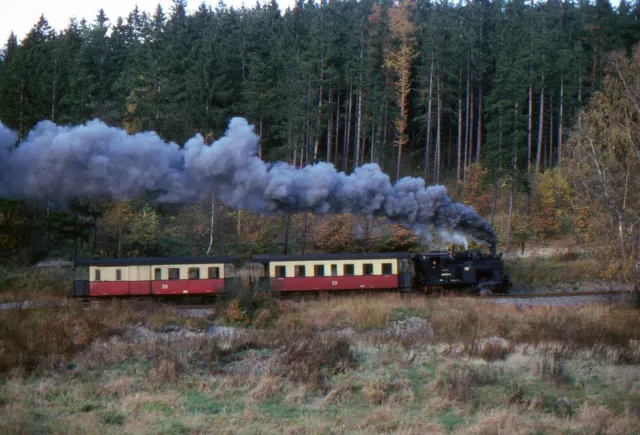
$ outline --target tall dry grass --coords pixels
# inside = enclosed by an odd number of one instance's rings
[[[27,371],[54,368],[65,361],[72,355],[86,348],[97,339],[104,339],[120,332],[127,325],[148,321],[158,315],[158,311],[147,304],[139,304],[120,302],[116,302],[86,309],[79,304],[63,308],[18,309],[0,310],[0,373],[4,373],[16,368],[21,368]]]
[[[551,342],[562,343],[571,348],[597,348],[614,347],[620,349],[619,360],[629,362],[640,361],[640,317],[637,310],[621,306],[613,307],[597,304],[561,307],[557,306],[543,306],[521,307],[515,304],[501,305],[475,299],[457,298],[428,299],[418,296],[380,295],[373,297],[336,298],[306,302],[298,304],[286,303],[280,305],[280,316],[276,324],[277,328],[341,328],[348,327],[364,330],[388,328],[396,318],[414,316],[425,319],[433,333],[424,338],[435,343],[466,343],[490,337],[500,337],[516,343],[529,343],[534,345]],[[493,356],[488,348],[486,358],[504,358],[499,348]]]

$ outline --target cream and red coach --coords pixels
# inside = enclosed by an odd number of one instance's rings
[[[76,259],[74,268],[88,268],[88,276],[83,276],[87,279],[76,279],[74,283],[73,295],[77,297],[169,296],[186,295],[212,295],[224,292],[235,279],[235,265],[240,260],[236,257],[229,256],[225,257],[182,257],[107,259]]]
[[[270,289],[281,292],[332,291],[387,289],[411,290],[411,261],[409,253],[372,253],[370,254],[321,254],[299,255],[254,255],[251,262],[260,263],[264,266],[263,280],[268,281]]]

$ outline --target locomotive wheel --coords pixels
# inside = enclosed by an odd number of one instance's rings
[[[493,287],[491,284],[485,283],[481,283],[478,288],[478,295],[481,296],[489,296],[493,294]]]

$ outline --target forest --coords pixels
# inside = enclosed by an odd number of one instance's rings
[[[231,116],[242,116],[255,126],[262,160],[285,161],[300,167],[327,160],[346,173],[365,163],[378,163],[394,182],[407,175],[423,177],[427,184],[444,184],[453,199],[472,206],[495,228],[502,251],[526,250],[527,244],[565,238],[600,246],[602,257],[611,259],[610,274],[631,276],[640,252],[640,191],[636,175],[640,169],[640,28],[640,6],[621,1],[615,9],[608,0],[531,2],[492,0],[449,2],[369,0],[298,1],[294,8],[281,11],[275,1],[239,9],[202,4],[190,14],[185,0],[175,0],[169,10],[142,11],[136,7],[125,17],[107,17],[102,9],[91,19],[70,22],[65,29],[52,29],[43,15],[21,42],[12,33],[0,53],[0,121],[23,138],[41,120],[76,126],[96,118],[132,133],[153,130],[166,140],[182,144],[199,132],[210,143],[222,136]],[[213,198],[195,205],[157,204],[152,195],[117,202],[110,198],[74,198],[64,203],[0,199],[0,259],[27,264],[45,258],[71,258],[75,255],[134,256],[222,253],[281,252],[286,239],[289,252],[418,249],[423,241],[405,227],[355,216],[321,216],[304,213],[287,216],[260,216],[226,207]]]

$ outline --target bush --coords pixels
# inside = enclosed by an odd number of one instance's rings
[[[344,338],[331,339],[326,337],[322,338],[310,331],[303,331],[289,334],[284,337],[281,355],[279,361],[281,369],[281,374],[294,381],[317,387],[323,386],[326,377],[353,368],[357,365],[357,361],[348,341]]]

